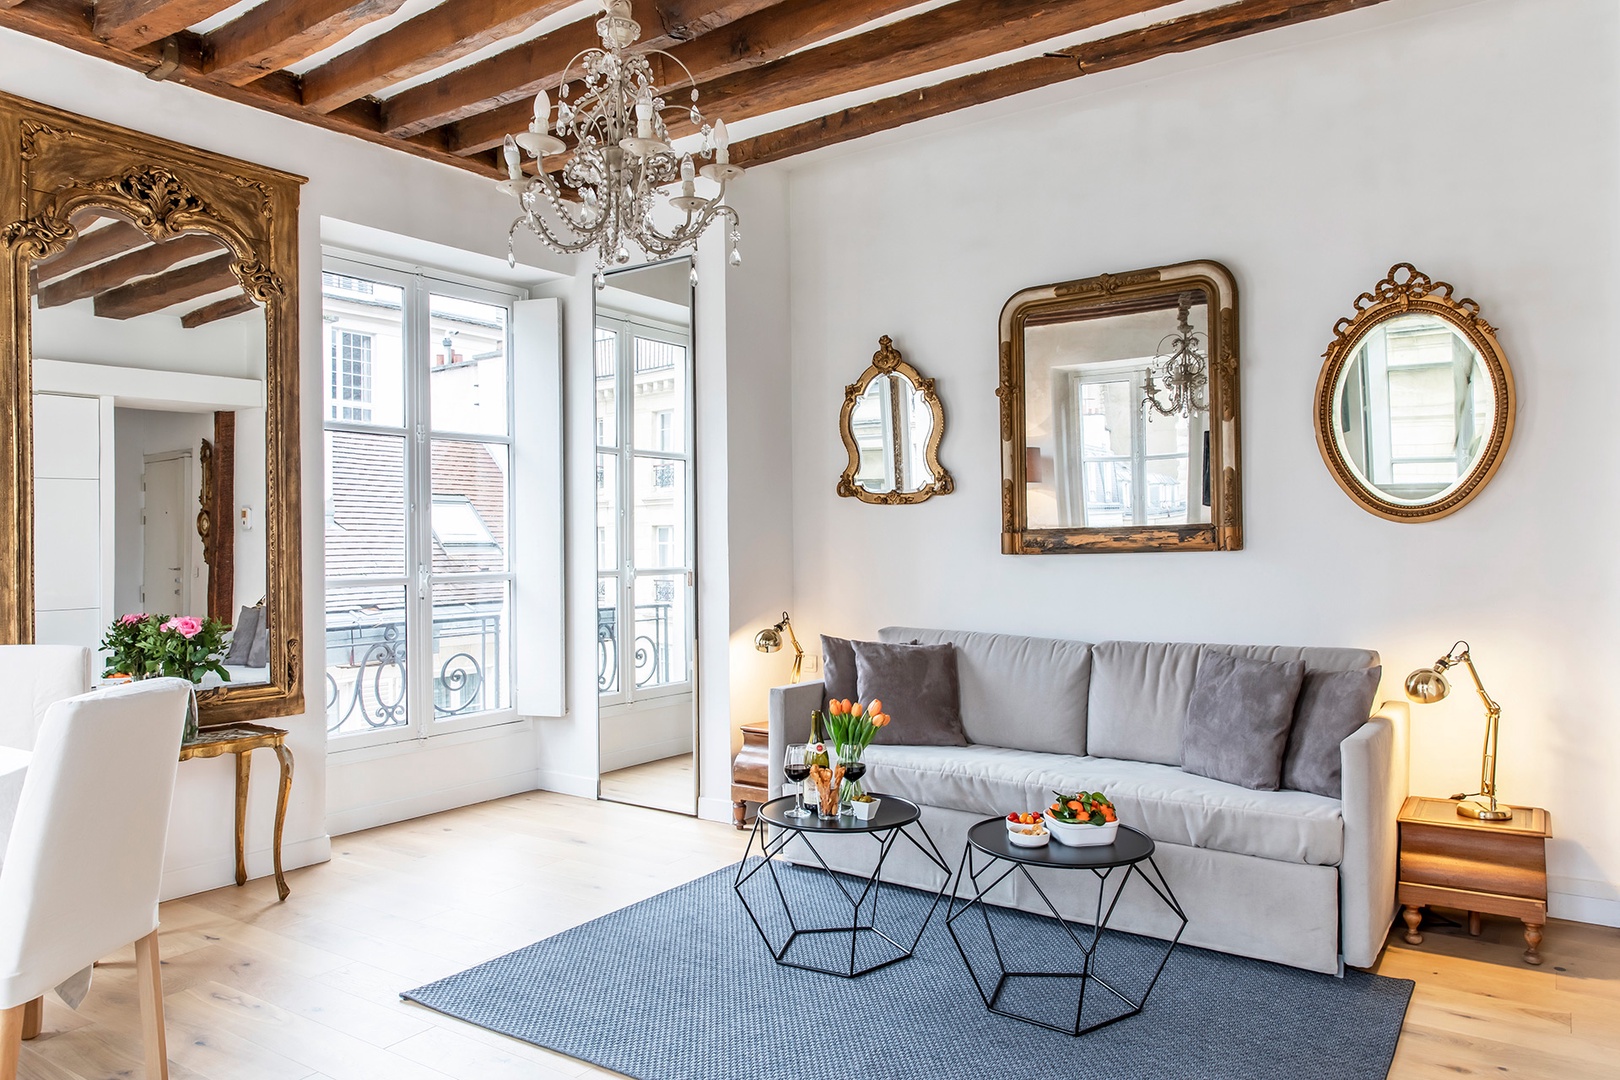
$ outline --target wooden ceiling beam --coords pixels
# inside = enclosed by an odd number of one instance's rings
[[[539,20],[568,6],[571,0],[445,0],[441,4],[341,54],[303,75],[302,98],[305,107],[324,113],[400,81],[419,75],[526,29]]]
[[[395,13],[405,0],[268,0],[206,36],[209,74],[239,87],[303,60],[343,40],[360,27]]]
[[[233,6],[235,0],[95,0],[93,7],[93,31],[97,37],[119,47],[131,48],[156,42],[213,16]]]
[[[235,258],[234,254],[226,253],[217,257],[156,276],[143,279],[103,293],[95,297],[94,310],[97,317],[123,320],[158,311],[183,302],[196,299],[240,284],[232,268]]]
[[[637,14],[637,20],[643,26],[643,39],[661,34],[673,40],[685,41],[700,37],[744,17],[777,5],[782,0],[657,0],[654,5],[656,22]]]
[[[89,232],[84,232],[62,252],[38,263],[38,275],[43,288],[44,283],[147,244],[150,238],[142,231],[126,221],[116,220],[110,224]],[[74,224],[82,230],[87,223],[75,215]]]
[[[877,18],[915,5],[916,0],[790,0],[739,19],[722,29],[673,47],[669,50],[701,82],[768,63]],[[511,104],[484,111],[504,97],[490,91],[517,76],[518,67],[498,71],[495,66],[507,53],[484,62],[492,66],[482,81],[458,78],[460,71],[392,98],[384,108],[384,126],[392,128],[405,107],[399,100],[444,83],[443,88],[434,92],[443,105],[430,117],[434,120],[457,119],[447,138],[452,153],[473,154],[499,145],[506,134],[521,130],[528,121],[527,105]],[[686,76],[680,67],[655,56],[664,86],[682,86]],[[562,75],[559,70],[540,82],[524,84],[518,98],[530,98],[541,85],[554,87]],[[687,104],[685,89],[671,95],[674,103]],[[699,109],[706,109],[708,103],[700,97]]]
[[[244,294],[224,298],[182,315],[181,322],[183,328],[190,329],[257,309],[258,305]]]
[[[186,260],[221,250],[222,244],[214,237],[199,233],[182,235],[161,243],[150,245],[113,259],[99,263],[71,276],[61,278],[41,288],[37,295],[40,308],[60,306],[100,294],[125,285],[139,278],[161,273]]]
[[[733,144],[731,161],[745,165],[760,165],[1085,75],[1125,67],[1170,54],[1185,52],[1281,27],[1380,4],[1383,0],[1244,0],[1240,2],[1065,49],[1062,57],[1039,57],[860,106]]]

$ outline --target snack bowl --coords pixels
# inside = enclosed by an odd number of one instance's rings
[[[864,821],[872,820],[876,815],[881,802],[879,798],[873,797],[866,801],[853,801],[849,804],[851,813],[856,819]]]
[[[1101,846],[1115,843],[1119,823],[1115,821],[1099,825],[1094,825],[1087,823],[1068,823],[1055,819],[1048,813],[1044,815],[1046,828],[1059,843],[1072,847]]]
[[[1009,821],[1008,840],[1013,846],[1027,848],[1036,848],[1045,846],[1049,843],[1052,834],[1040,825],[1025,825],[1014,828]]]

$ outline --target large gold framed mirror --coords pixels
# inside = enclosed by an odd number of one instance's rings
[[[884,334],[870,364],[855,382],[847,385],[839,419],[840,433],[849,455],[848,464],[837,484],[837,494],[871,503],[894,505],[913,504],[954,491],[954,480],[940,462],[939,451],[945,427],[945,413],[933,379],[923,377],[894,347],[891,338]]]
[[[1455,299],[1453,285],[1432,279],[1409,263],[1400,263],[1372,290],[1356,298],[1353,315],[1339,320],[1318,381],[1315,400],[1316,441],[1330,471],[1342,489],[1367,511],[1393,521],[1423,522],[1451,514],[1473,499],[1497,471],[1513,431],[1515,405],[1513,377],[1493,327],[1480,316],[1480,306],[1470,298]]]
[[[297,207],[302,179],[0,94],[0,469],[0,500],[12,524],[0,529],[0,641],[97,646],[112,620],[136,612],[214,617],[231,629],[223,677],[210,673],[198,687],[203,725],[300,714],[304,709],[298,391]]]
[[[1201,261],[1099,276],[1023,290],[1007,301],[1000,318],[1000,432],[1002,448],[1002,551],[1007,554],[1131,551],[1224,551],[1242,547],[1237,294],[1232,274],[1218,262]]]

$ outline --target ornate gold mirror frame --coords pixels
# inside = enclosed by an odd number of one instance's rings
[[[871,363],[856,382],[847,385],[839,419],[840,432],[849,455],[849,463],[837,483],[837,495],[876,504],[897,505],[920,503],[936,495],[948,495],[954,490],[954,482],[949,472],[940,464],[939,451],[945,427],[945,413],[933,379],[924,377],[894,349],[890,336],[883,335]],[[878,492],[863,488],[855,479],[860,467],[860,451],[853,429],[852,414],[874,379],[885,375],[895,375],[907,380],[921,396],[931,414],[931,426],[925,448],[923,464],[932,481],[912,491],[900,491],[899,479],[904,473],[904,441],[899,436],[899,399],[892,399],[893,418],[888,420],[893,432],[893,465],[897,480],[895,490]]]
[[[1408,263],[1397,264],[1375,288],[1356,297],[1353,316],[1339,319],[1334,328],[1334,340],[1326,351],[1315,394],[1315,426],[1319,451],[1338,485],[1368,512],[1397,522],[1423,522],[1447,516],[1468,503],[1481,491],[1498,470],[1514,429],[1515,393],[1512,373],[1492,325],[1480,317],[1480,304],[1469,298],[1455,299],[1453,285],[1432,279]],[[1433,500],[1416,503],[1393,502],[1361,478],[1343,452],[1335,431],[1335,403],[1340,382],[1364,337],[1381,323],[1410,314],[1427,314],[1445,321],[1470,344],[1493,386],[1491,434],[1461,477]]]
[[[1002,552],[1016,555],[1094,552],[1189,551],[1230,551],[1242,548],[1240,413],[1237,289],[1229,269],[1216,261],[1199,261],[1093,277],[1023,290],[1009,299],[1000,315],[1000,432],[1002,451]],[[1201,292],[1207,305],[1207,384],[1209,521],[1190,524],[1031,528],[1027,495],[1031,468],[1026,423],[1026,328],[1156,309],[1174,310],[1180,297]],[[1190,473],[1188,489],[1192,493],[1195,481]]]
[[[299,397],[297,219],[300,178],[0,94],[0,404],[0,508],[14,524],[0,528],[0,643],[27,643],[34,639],[32,347],[29,264],[62,251],[79,236],[72,214],[95,207],[119,214],[155,241],[194,231],[213,235],[235,255],[233,271],[248,296],[263,304],[266,321],[266,506],[262,524],[267,552],[267,621],[286,630],[269,642],[269,683],[200,691],[201,721],[207,725],[303,713]]]

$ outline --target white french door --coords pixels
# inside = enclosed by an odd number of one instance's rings
[[[326,467],[325,656],[327,722],[332,749],[431,735],[515,719],[512,653],[512,521],[511,294],[378,266],[327,259],[323,275]]]

